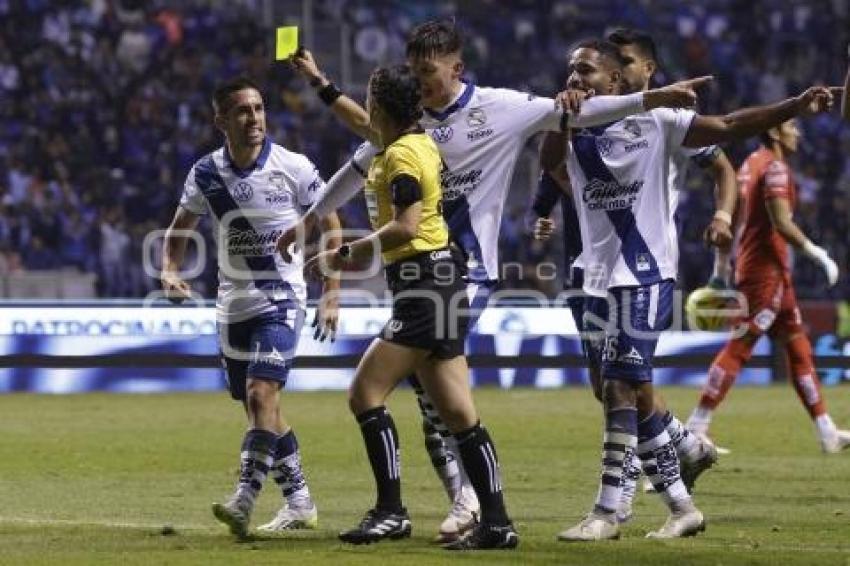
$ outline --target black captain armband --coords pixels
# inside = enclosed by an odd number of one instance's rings
[[[321,100],[325,105],[330,106],[343,94],[341,90],[332,82],[327,85],[319,90],[317,94]]]
[[[393,204],[401,208],[406,208],[422,199],[422,188],[418,181],[410,175],[403,174],[397,176],[391,181],[390,186]]]

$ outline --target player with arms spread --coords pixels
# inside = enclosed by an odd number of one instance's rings
[[[237,78],[220,85],[212,96],[216,127],[225,135],[225,146],[196,161],[187,178],[182,198],[164,239],[162,284],[166,294],[178,301],[189,296],[189,287],[179,274],[186,250],[187,233],[197,228],[200,216],[212,212],[219,262],[219,284],[217,302],[220,347],[231,397],[243,403],[250,426],[242,441],[240,473],[235,493],[226,503],[213,505],[214,515],[240,537],[246,537],[253,507],[269,471],[284,494],[284,504],[277,516],[260,530],[274,531],[298,528],[316,528],[318,514],[309,493],[294,432],[281,416],[278,394],[286,382],[303,321],[306,291],[300,254],[293,263],[285,263],[277,256],[275,244],[280,234],[293,225],[322,192],[325,184],[309,159],[273,143],[266,136],[265,108],[259,88],[249,79]],[[319,316],[323,327],[336,325],[337,309],[334,294],[340,283],[333,278],[327,280]],[[322,229],[338,233],[339,221],[334,213],[323,218]],[[328,246],[339,245],[339,237],[330,235]]]
[[[587,300],[584,330],[597,334],[590,345],[600,360],[605,420],[601,482],[594,508],[580,523],[558,535],[564,541],[590,541],[619,537],[616,513],[622,494],[622,478],[634,457],[639,457],[645,472],[671,512],[663,527],[647,535],[653,538],[670,538],[693,535],[704,529],[704,521],[680,478],[678,457],[661,415],[655,410],[652,383],[652,362],[659,333],[668,326],[672,317],[672,299],[678,264],[678,253],[669,167],[681,147],[701,147],[751,136],[809,110],[818,111],[830,106],[833,99],[828,89],[815,86],[799,96],[768,106],[745,109],[723,116],[702,116],[688,110],[659,109],[597,128],[577,129],[568,143],[567,166],[580,220],[585,268],[584,291],[592,297]],[[569,87],[592,90],[597,93],[618,92],[622,81],[622,60],[618,45],[598,40],[587,40],[571,53]],[[635,140],[635,124],[641,132]]]
[[[797,197],[793,174],[785,158],[798,150],[800,134],[795,121],[787,121],[761,135],[762,146],[745,160],[738,173],[744,205],[740,239],[737,248],[736,289],[746,297],[749,314],[741,323],[747,331],[741,335],[738,331],[718,354],[708,372],[708,377],[698,404],[687,423],[688,428],[699,435],[707,435],[714,412],[725,397],[743,366],[751,356],[754,345],[764,334],[768,334],[777,346],[783,348],[789,360],[792,382],[798,396],[815,424],[822,449],[827,453],[839,452],[850,445],[850,431],[838,430],[827,412],[816,371],[813,364],[811,345],[804,328],[794,292],[788,248],[790,244],[824,269],[830,287],[837,282],[839,275],[838,267],[825,250],[809,240],[792,219]]]
[[[715,180],[715,214],[704,234],[706,242],[720,248],[728,248],[732,240],[730,223],[737,199],[737,188],[734,170],[722,150],[716,144],[702,148],[679,148],[672,156],[670,170],[670,207],[674,212],[678,204],[678,195],[684,188],[688,169],[691,163],[711,172]],[[568,266],[572,288],[582,289],[584,276],[583,261],[579,258],[582,247],[581,236],[564,161],[567,135],[547,133],[541,149],[541,162],[544,168],[550,170],[552,182],[540,182],[533,208],[541,217],[537,222],[535,233],[543,239],[551,233],[551,221],[546,218],[553,205],[552,190],[564,194],[561,204],[564,215],[565,248],[578,260]],[[608,39],[619,47],[622,63],[623,89],[627,92],[636,92],[649,90],[652,79],[658,68],[657,52],[654,40],[647,34],[636,30],[621,28],[609,34]],[[661,417],[680,458],[682,479],[690,492],[698,476],[717,461],[717,452],[712,444],[691,434],[679,419],[669,410],[661,394],[655,391],[655,410]],[[640,463],[635,460],[623,480],[623,495],[617,511],[617,520],[622,523],[632,518],[632,503],[640,470]],[[601,400],[601,370],[598,357],[589,355],[588,364],[595,395]],[[641,144],[642,131],[635,120],[625,125],[633,139],[632,152]],[[577,327],[581,328],[584,314],[583,301],[578,297],[570,302]],[[583,347],[587,355],[586,343]]]
[[[392,417],[384,405],[387,397],[401,381],[415,371],[459,449],[459,454],[481,506],[481,523],[445,548],[456,550],[515,547],[519,539],[505,511],[498,461],[492,439],[480,423],[472,399],[464,346],[468,325],[463,262],[449,248],[448,229],[441,214],[440,155],[435,143],[417,124],[422,112],[420,84],[407,66],[376,69],[370,80],[367,101],[369,122],[383,151],[375,156],[368,171],[365,194],[374,233],[316,256],[308,264],[308,271],[327,270],[333,275],[345,265],[372,260],[379,251],[383,258],[388,286],[393,296],[392,317],[361,359],[349,392],[349,407],[359,423],[377,487],[377,502],[356,528],[340,533],[340,539],[353,545],[407,537],[411,532],[410,518],[402,504],[398,437]]]
[[[452,239],[463,250],[469,270],[467,292],[474,318],[481,312],[498,281],[498,242],[501,219],[515,164],[528,138],[541,131],[562,131],[566,126],[581,127],[607,123],[635,113],[661,106],[687,106],[696,99],[689,85],[676,85],[626,96],[599,96],[585,102],[579,114],[568,114],[552,100],[508,89],[482,87],[463,80],[464,64],[462,60],[463,38],[453,21],[438,20],[424,23],[413,30],[407,44],[407,61],[420,81],[425,112],[420,124],[437,143],[444,165],[442,172],[443,212]],[[377,150],[374,145],[377,141],[367,113],[355,101],[341,93],[320,70],[310,53],[302,50],[292,59],[295,66],[317,90],[318,95],[349,128],[372,143],[360,147],[351,162],[331,179],[326,195],[303,221],[308,227],[327,211],[335,210],[358,191],[363,182],[357,182],[353,171],[365,171]],[[444,541],[456,538],[473,525],[478,508],[474,493],[458,465],[452,439],[423,388],[412,378],[423,415],[427,446],[433,463],[445,486],[453,507],[440,527],[439,539]],[[292,231],[280,240],[282,254],[297,235]]]

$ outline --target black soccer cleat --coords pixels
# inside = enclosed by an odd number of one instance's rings
[[[466,536],[456,541],[443,545],[443,548],[447,550],[476,550],[499,549],[511,549],[516,548],[519,542],[519,537],[514,528],[512,522],[502,526],[489,525],[485,523],[479,523],[476,527],[469,532]]]
[[[339,533],[339,539],[344,542],[357,545],[364,544],[369,544],[385,539],[399,539],[411,537],[412,525],[406,509],[402,508],[401,512],[391,512],[378,509],[369,510],[356,528]]]

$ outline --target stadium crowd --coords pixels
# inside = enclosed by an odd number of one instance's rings
[[[147,233],[167,226],[187,171],[198,157],[221,143],[213,126],[209,96],[218,81],[242,72],[259,80],[266,90],[268,128],[272,139],[310,156],[327,179],[351,152],[357,141],[335,122],[307,86],[283,64],[270,64],[271,27],[264,27],[260,0],[220,3],[202,0],[176,2],[132,0],[0,0],[0,223],[0,274],[64,268],[97,273],[100,297],[140,297],[159,285],[142,271],[142,246]],[[416,22],[439,15],[455,15],[468,33],[468,64],[478,72],[471,79],[495,86],[510,86],[551,96],[564,83],[564,55],[571,41],[621,25],[651,30],[660,44],[666,80],[713,73],[717,83],[700,102],[704,113],[780,99],[814,83],[840,84],[850,30],[850,8],[841,0],[784,1],[713,0],[697,3],[669,0],[566,0],[397,2],[389,0],[316,0],[315,21],[351,26],[352,56],[363,66],[401,57],[404,34]],[[794,165],[799,192],[798,216],[802,229],[829,250],[844,274],[850,266],[850,128],[833,114],[803,121],[803,143]],[[713,212],[707,177],[694,172],[680,208],[682,286],[689,290],[704,283],[711,269],[711,253],[701,242],[701,232]],[[515,200],[502,224],[503,260],[528,265],[521,278],[514,273],[503,285],[557,291],[557,285],[537,280],[533,264],[558,257],[558,241],[529,243],[524,199]],[[800,260],[795,267],[798,294],[804,298],[842,298],[850,296],[850,278],[828,291],[817,265]],[[346,226],[367,226],[364,208],[354,203],[340,212]],[[212,297],[216,282],[213,261],[196,284],[199,292]],[[725,147],[736,167],[755,143]],[[534,187],[514,187],[514,194],[531,196]]]

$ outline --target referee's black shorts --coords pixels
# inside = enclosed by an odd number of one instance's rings
[[[393,297],[392,317],[380,333],[380,338],[400,345],[428,350],[434,358],[451,359],[464,353],[464,344],[469,328],[470,310],[464,281],[465,265],[458,251],[452,247],[425,252],[386,265],[385,274]]]

